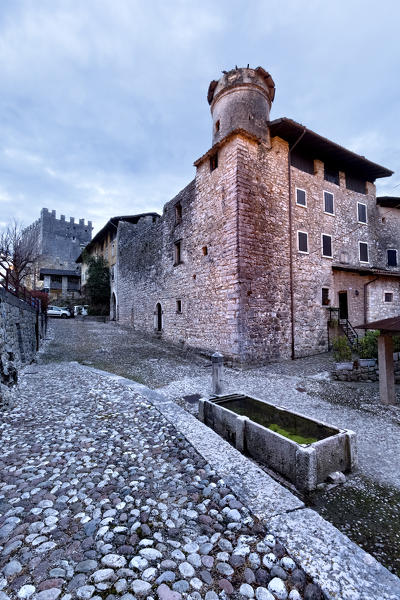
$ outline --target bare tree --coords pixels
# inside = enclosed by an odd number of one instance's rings
[[[4,279],[7,277],[13,287],[17,290],[23,285],[27,284],[29,279],[34,273],[35,264],[38,258],[38,237],[37,230],[34,225],[30,227],[25,228],[15,220],[0,234],[0,276]]]

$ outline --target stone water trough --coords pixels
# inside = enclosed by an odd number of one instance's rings
[[[356,434],[352,431],[335,427],[255,398],[240,394],[233,394],[209,399],[200,399],[199,404],[199,418],[206,424],[238,449],[281,475],[294,484],[299,490],[310,491],[316,488],[318,484],[324,482],[330,473],[338,471],[345,472],[352,471],[357,465]]]

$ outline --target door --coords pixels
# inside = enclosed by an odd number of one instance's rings
[[[348,319],[348,302],[347,291],[341,291],[343,292],[339,292],[339,319]]]

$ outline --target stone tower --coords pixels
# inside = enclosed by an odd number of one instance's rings
[[[223,74],[223,76],[219,81],[213,80],[210,84],[207,97],[211,110],[213,125],[213,144],[218,142],[231,132],[238,129],[242,129],[265,141],[268,136],[268,128],[269,114],[275,93],[275,86],[272,77],[261,66],[255,69],[247,68],[237,68]]]

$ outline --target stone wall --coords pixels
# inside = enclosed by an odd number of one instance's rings
[[[337,369],[331,373],[333,379],[341,381],[362,382],[375,382],[379,380],[379,367],[376,360],[374,366],[362,366],[355,360],[351,369]],[[400,384],[400,365],[399,354],[397,351],[393,356],[395,384]]]
[[[16,382],[18,369],[23,365],[32,361],[35,357],[37,345],[37,329],[40,337],[44,329],[44,323],[37,319],[36,310],[4,290],[0,286],[0,405],[6,402],[10,395],[9,391]]]
[[[376,206],[375,186],[367,181],[364,194],[347,190],[345,173],[340,172],[338,185],[325,180],[323,162],[314,160],[314,175],[291,166],[291,206],[292,226],[289,234],[288,143],[279,137],[262,142],[250,134],[237,130],[195,162],[197,169],[195,180],[164,207],[163,215],[156,223],[141,221],[136,225],[120,224],[117,243],[117,300],[120,321],[150,332],[157,330],[157,305],[161,305],[162,321],[161,334],[168,340],[211,351],[218,351],[226,356],[242,362],[260,363],[291,357],[290,236],[292,244],[294,336],[295,357],[307,356],[328,350],[328,321],[330,313],[322,302],[322,288],[328,288],[330,306],[339,307],[339,292],[347,291],[350,323],[357,326],[363,322],[365,301],[368,320],[393,316],[400,311],[399,278],[372,274],[368,267],[384,269],[386,254],[375,242],[382,219]],[[396,231],[400,232],[400,219],[396,219],[381,246],[394,245]],[[322,233],[332,237],[332,257],[322,256]],[[369,265],[359,261],[359,241],[367,242],[369,249]],[[334,195],[334,214],[324,212],[324,190]],[[298,246],[298,230],[308,233],[308,253],[300,252]],[[367,206],[367,224],[358,223],[357,202]],[[296,204],[296,188],[306,191],[306,207]],[[181,262],[174,264],[174,247],[180,242]],[[393,294],[392,302],[385,302],[385,291]],[[181,206],[181,217],[176,219],[176,205]],[[216,169],[209,161],[218,154]]]

